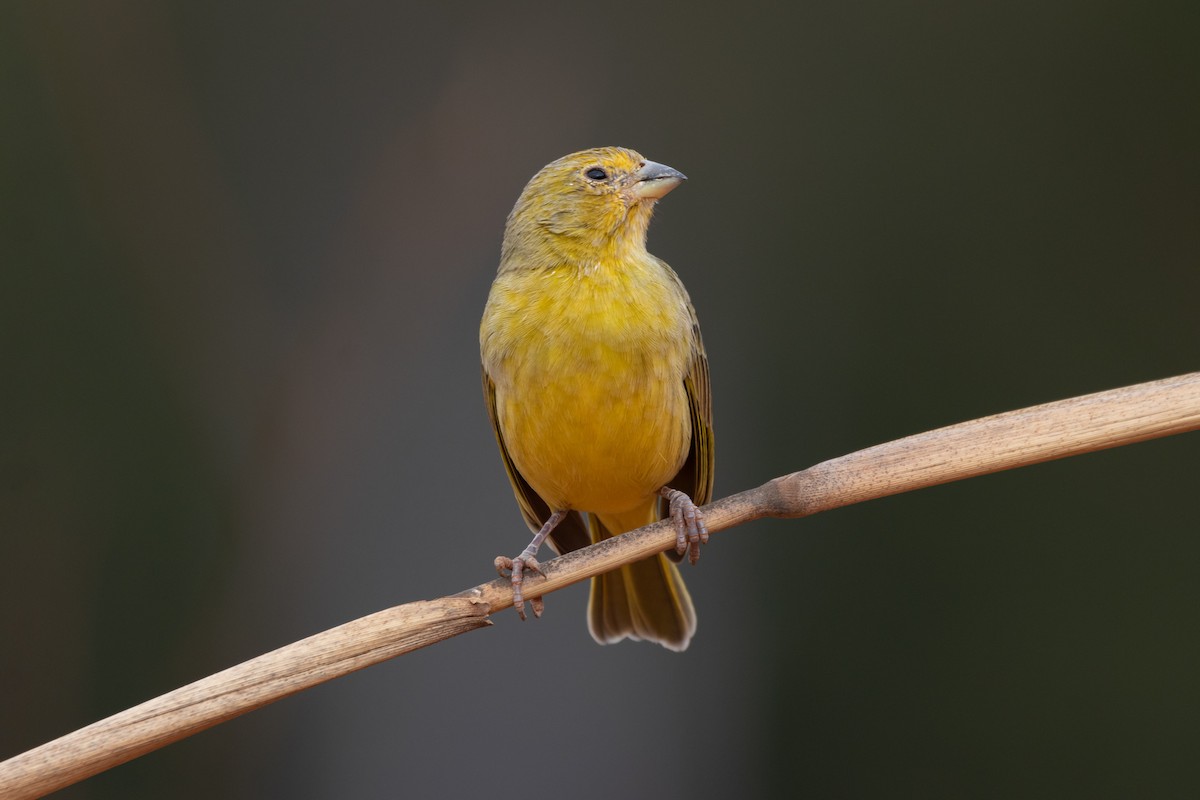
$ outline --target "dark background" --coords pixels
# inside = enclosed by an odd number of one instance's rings
[[[685,171],[691,179],[660,205],[649,246],[682,274],[700,314],[713,371],[719,496],[875,443],[982,415],[1194,370],[1200,366],[1200,14],[1195,3],[820,3],[793,4],[501,3],[7,3],[0,18],[0,756],[10,755],[264,651],[389,605],[458,591],[493,577],[491,559],[527,543],[479,397],[477,327],[508,211],[527,178],[549,160],[584,147],[619,143]],[[1069,797],[1194,796],[1200,789],[1200,510],[1195,498],[1200,439],[1191,434],[899,496],[799,521],[758,523],[717,536],[688,578],[700,614],[699,634],[683,656],[638,643],[599,648],[587,635],[581,586],[549,597],[546,618],[522,624],[505,611],[493,627],[324,685],[63,791],[68,798],[435,797]]]

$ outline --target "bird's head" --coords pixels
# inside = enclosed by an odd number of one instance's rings
[[[655,202],[687,178],[675,169],[647,160],[637,152],[625,148],[607,147],[582,151],[561,158],[544,167],[528,183],[509,216],[502,255],[502,268],[518,262],[525,267],[548,266],[564,263],[585,263],[599,257],[611,256],[620,257],[629,247],[644,252],[646,232]]]

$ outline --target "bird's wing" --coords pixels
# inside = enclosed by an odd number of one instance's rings
[[[493,430],[500,450],[503,462],[523,517],[532,531],[538,531],[552,513],[547,504],[533,489],[519,472],[508,450],[499,426],[495,386],[485,369],[481,369],[485,400]],[[573,511],[557,525],[547,542],[560,554],[576,550],[591,544],[591,537],[585,522],[579,513]]]
[[[708,364],[695,311],[689,300],[688,305],[692,325],[693,343],[692,357],[687,371],[684,376],[684,385],[690,409],[692,436],[688,455],[679,472],[667,486],[686,493],[697,506],[709,503],[712,498],[715,456],[711,396]],[[686,291],[673,271],[668,267],[667,272],[675,281],[686,299]],[[683,555],[669,549],[665,554],[673,561],[680,561]],[[659,517],[664,518],[667,514],[666,501],[659,501]]]
[[[689,453],[680,471],[669,486],[689,495],[696,505],[704,505],[712,499],[714,471],[714,443],[711,396],[708,364],[694,310],[692,314],[694,338],[694,348],[689,370],[684,377],[684,385],[688,400],[691,417],[692,437]]]

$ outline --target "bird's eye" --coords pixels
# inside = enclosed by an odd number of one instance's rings
[[[596,181],[602,181],[608,179],[608,174],[604,169],[597,167],[593,167],[585,171],[585,176],[590,179]]]

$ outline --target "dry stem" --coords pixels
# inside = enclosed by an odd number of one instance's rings
[[[1200,372],[1004,413],[904,438],[837,458],[710,504],[703,509],[709,530],[715,532],[763,517],[801,517],[862,501],[1011,468],[1200,429]],[[496,579],[453,596],[410,603],[363,617],[258,657],[136,706],[0,763],[0,797],[16,800],[41,796],[291,694],[426,645],[490,624],[489,613],[512,606],[511,585]],[[531,576],[524,586],[526,597],[539,596],[672,547],[676,535],[668,522],[660,522],[541,564],[545,578]]]

